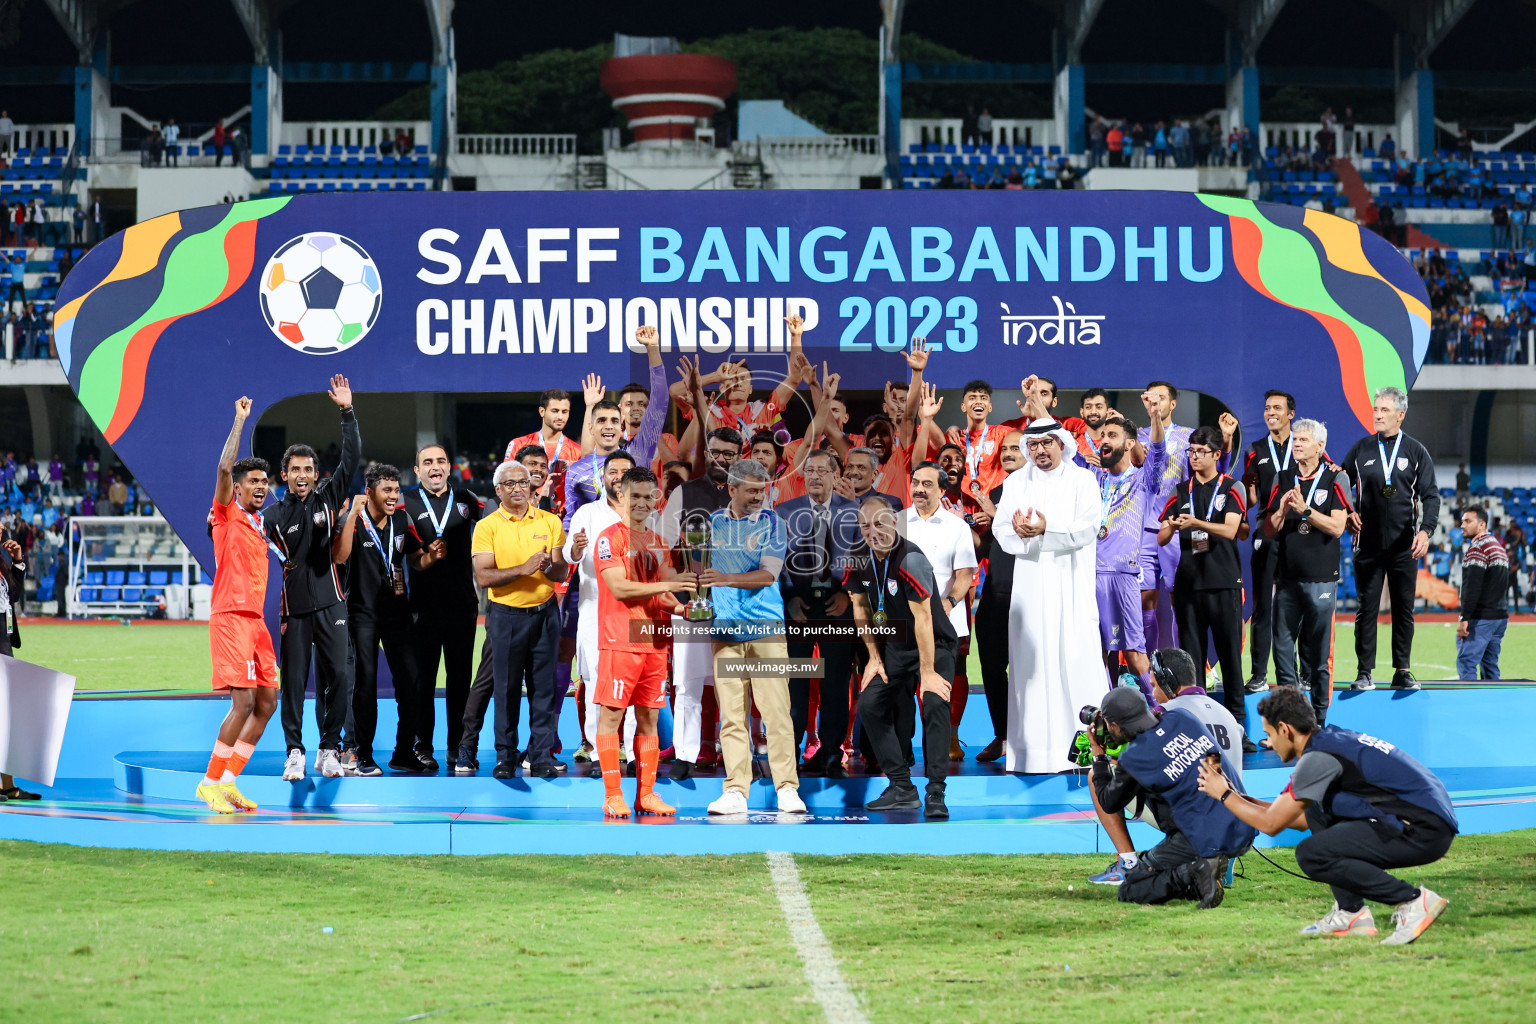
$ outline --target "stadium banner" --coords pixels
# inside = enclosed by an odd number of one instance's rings
[[[332,373],[347,374],[356,393],[575,390],[590,371],[612,384],[644,377],[644,355],[632,340],[637,324],[657,324],[669,377],[682,353],[698,353],[709,371],[723,358],[746,358],[753,371],[784,373],[787,310],[806,317],[806,355],[842,373],[843,389],[876,389],[907,372],[899,353],[916,334],[937,348],[925,378],[946,388],[980,377],[1009,392],[1029,373],[1049,375],[1063,388],[1139,389],[1154,378],[1218,397],[1234,410],[1248,440],[1262,435],[1262,394],[1271,387],[1296,394],[1300,414],[1330,423],[1336,451],[1371,428],[1371,393],[1381,386],[1411,387],[1427,349],[1430,316],[1426,293],[1414,269],[1390,244],[1348,220],[1313,210],[1189,192],[1010,192],[767,191],[299,194],[189,210],[139,223],[99,244],[74,268],[61,289],[54,323],[60,360],[83,406],[205,568],[213,564],[204,526],[218,456],[240,394],[254,398],[253,418],[285,397],[319,391]]]
[[[0,654],[0,772],[36,781],[46,786],[53,786],[77,677]]]

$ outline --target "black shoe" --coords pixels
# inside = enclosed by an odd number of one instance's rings
[[[418,774],[425,770],[413,751],[396,752],[387,764],[391,771]]]
[[[1419,690],[1422,686],[1408,669],[1399,669],[1394,672],[1391,688],[1399,690]]]
[[[823,777],[826,773],[826,762],[819,752],[813,757],[803,760],[796,771],[800,777]]]
[[[478,762],[475,750],[466,745],[461,745],[458,750],[458,755],[453,770],[455,774],[464,776],[473,775],[478,769]]]
[[[363,777],[377,777],[382,776],[383,771],[371,756],[359,756],[356,769],[356,775]]]
[[[533,766],[530,772],[531,777],[543,779],[553,779],[559,777],[560,773],[558,768],[553,762],[549,762],[542,764]]]
[[[622,776],[630,778],[637,778],[637,759],[633,759],[622,765]],[[538,775],[537,777],[554,777],[552,776]],[[554,771],[559,772],[558,767],[554,767]]]
[[[1264,692],[1268,690],[1268,683],[1266,678],[1262,677],[1254,677],[1247,682],[1244,689],[1246,694],[1251,694]]]
[[[903,786],[891,785],[878,797],[866,804],[866,809],[872,811],[881,811],[915,809],[921,806],[921,801],[915,786],[909,784]]]
[[[1224,897],[1223,879],[1225,875],[1227,860],[1222,854],[1215,857],[1198,859],[1194,864],[1193,881],[1200,897],[1198,908],[1209,909],[1220,905]]]
[[[691,778],[695,763],[681,760],[674,760],[671,765],[670,770],[670,777],[672,781],[685,781]]]
[[[944,792],[942,788],[929,787],[924,810],[924,818],[931,820],[948,820],[949,812],[944,797]]]
[[[516,770],[515,765],[511,762],[502,761],[497,763],[492,772],[493,778],[500,779],[510,779],[514,777]],[[463,765],[461,761],[460,768],[462,770]]]
[[[1351,685],[1351,690],[1356,691],[1367,691],[1376,689],[1369,670],[1365,670],[1359,672],[1355,681]]]
[[[1244,735],[1242,739],[1242,753],[1249,754],[1257,753],[1259,748],[1248,736]]]
[[[37,801],[41,799],[40,794],[24,790],[16,786],[11,787],[0,791],[0,799],[16,801]]]
[[[850,776],[840,756],[837,759],[828,761],[825,770],[825,777],[831,779],[845,779]]]
[[[424,771],[432,773],[436,773],[440,767],[439,763],[434,757],[431,751],[421,751],[419,750],[415,752],[416,756],[423,766]]]

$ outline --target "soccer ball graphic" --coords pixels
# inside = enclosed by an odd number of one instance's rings
[[[354,241],[336,233],[320,231],[303,234],[280,247],[266,265],[260,281],[259,294],[262,312],[271,330],[288,345],[307,354],[323,355],[341,352],[363,339],[378,318],[382,297],[378,271],[370,256]]]

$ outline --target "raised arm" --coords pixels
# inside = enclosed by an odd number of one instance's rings
[[[216,478],[215,501],[217,505],[228,505],[233,497],[232,467],[238,459],[239,445],[244,425],[252,406],[251,398],[243,396],[234,403],[236,408],[234,422],[221,453]]]
[[[772,399],[776,407],[781,410],[787,408],[803,376],[806,360],[803,354],[802,341],[804,318],[799,313],[791,313],[784,318],[789,334],[788,371],[785,378],[774,390]]]
[[[659,335],[655,326],[643,325],[637,329],[637,337],[646,348],[649,369],[648,386],[651,398],[641,422],[627,448],[641,467],[649,467],[655,457],[667,408],[661,398],[667,387],[667,378],[661,359],[659,345]]]
[[[328,395],[341,411],[342,440],[341,459],[338,468],[320,489],[321,499],[339,507],[347,495],[361,459],[361,445],[360,432],[353,405],[353,398],[349,383],[345,376],[338,374],[333,376]]]
[[[924,337],[913,336],[910,347],[903,353],[910,372],[906,402],[900,423],[896,424],[897,440],[904,445],[913,445],[918,424],[924,391],[924,374],[931,352]],[[927,449],[914,447],[915,458],[921,459],[926,456]],[[941,439],[933,443],[943,443]]]
[[[592,408],[597,402],[602,400],[606,393],[600,376],[590,372],[583,382],[584,413],[579,440],[582,456],[587,455],[594,449],[595,441],[592,426]]]
[[[342,564],[348,561],[352,552],[358,517],[367,501],[361,494],[352,498],[341,528],[332,541],[332,561],[337,564]]]

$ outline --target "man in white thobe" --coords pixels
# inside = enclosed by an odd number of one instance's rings
[[[1059,423],[1041,420],[1025,430],[1026,464],[1006,478],[993,522],[993,531],[1001,550],[1016,557],[1009,624],[1010,682],[1005,769],[1010,772],[1056,773],[1070,768],[1068,756],[1078,724],[1077,711],[1083,704],[1098,704],[1106,689],[1102,663],[1099,656],[1098,613],[1095,592],[1095,547],[1103,516],[1101,493],[1093,474],[1064,457],[1077,448],[1073,437]]]

